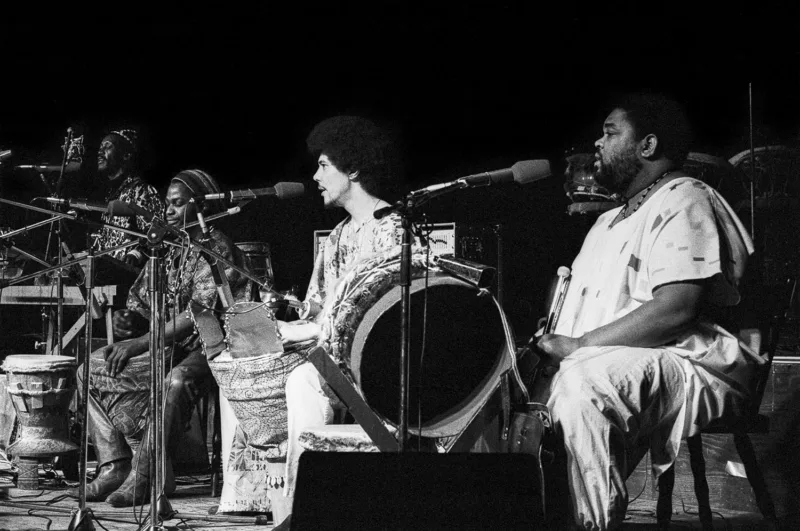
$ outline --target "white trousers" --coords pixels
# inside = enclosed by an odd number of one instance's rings
[[[650,446],[664,450],[683,409],[684,399],[684,372],[675,354],[664,350],[620,347],[593,347],[580,349],[564,360],[552,383],[548,405],[556,428],[563,436],[566,451],[572,507],[576,524],[584,529],[599,530],[614,529],[623,521],[629,498],[625,482]]]
[[[311,363],[305,363],[295,368],[289,375],[286,385],[286,399],[288,411],[288,443],[284,494],[288,498],[293,497],[297,477],[299,460],[303,449],[299,444],[299,437],[302,432],[309,427],[332,424],[334,419],[334,408],[342,407],[341,403],[316,369]]]

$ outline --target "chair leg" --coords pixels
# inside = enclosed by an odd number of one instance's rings
[[[713,530],[712,517],[710,502],[709,489],[705,472],[705,462],[703,452],[702,436],[698,433],[697,435],[686,439],[690,458],[690,464],[693,476],[695,496],[697,500],[699,516],[703,530]]]
[[[222,452],[221,445],[221,418],[220,407],[219,390],[214,391],[214,412],[212,442],[211,479],[211,496],[214,497],[220,496],[220,481],[222,462],[221,456]]]
[[[658,481],[658,495],[656,515],[658,528],[664,530],[669,529],[670,525],[672,510],[672,497],[674,485],[675,473],[675,466],[674,464],[659,476]]]
[[[733,433],[735,446],[742,460],[747,476],[748,480],[755,495],[757,504],[764,518],[773,523],[777,520],[774,506],[770,496],[762,473],[756,459],[754,450],[749,436],[745,433]]]

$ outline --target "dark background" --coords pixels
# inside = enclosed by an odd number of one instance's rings
[[[3,21],[0,96],[0,147],[15,150],[0,174],[0,196],[25,202],[46,193],[35,175],[10,170],[10,165],[58,161],[66,127],[79,126],[85,130],[89,161],[82,175],[68,177],[67,194],[77,198],[103,194],[90,169],[103,130],[131,123],[144,129],[152,146],[153,162],[145,177],[162,191],[176,171],[194,166],[208,171],[227,189],[268,186],[280,181],[310,181],[316,162],[305,153],[305,137],[316,122],[331,115],[347,113],[367,116],[390,128],[402,143],[406,191],[480,171],[508,167],[519,159],[550,158],[556,175],[531,185],[476,189],[448,195],[431,203],[428,212],[432,221],[498,222],[504,225],[506,308],[517,331],[530,334],[534,319],[544,312],[544,293],[558,265],[569,265],[591,220],[567,216],[561,164],[565,149],[592,145],[615,93],[647,88],[671,94],[685,105],[697,131],[694,150],[728,158],[748,147],[748,83],[752,82],[756,145],[780,142],[796,146],[800,123],[797,25],[791,9],[731,3],[713,12],[638,4],[576,8],[507,3],[409,4],[390,2],[376,6],[331,2],[324,7],[277,8],[268,6],[195,9],[161,6],[157,12],[137,13],[131,5],[119,12],[7,14]],[[332,228],[344,213],[325,210],[313,187],[306,197],[283,202],[263,198],[222,227],[238,241],[256,240],[270,243],[278,289],[305,288],[312,267],[313,230]],[[0,223],[17,228],[26,221],[21,213],[4,205],[0,207]],[[16,241],[20,247],[44,251],[42,234]],[[730,190],[739,190],[739,183],[723,183]]]

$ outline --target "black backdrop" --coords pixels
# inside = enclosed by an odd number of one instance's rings
[[[162,190],[178,170],[195,166],[209,171],[228,189],[310,179],[316,164],[305,152],[304,138],[315,122],[337,113],[364,114],[391,128],[402,142],[406,191],[483,170],[507,167],[519,159],[552,158],[556,170],[566,148],[586,145],[597,137],[612,93],[650,88],[673,95],[685,104],[696,129],[695,150],[727,157],[747,148],[748,82],[753,82],[757,142],[775,141],[796,144],[800,113],[796,27],[790,12],[732,4],[718,12],[664,12],[662,7],[596,8],[594,12],[511,3],[451,3],[433,6],[386,2],[377,7],[333,2],[322,8],[241,7],[194,9],[161,6],[157,12],[136,13],[132,6],[118,6],[113,13],[59,12],[4,14],[0,92],[0,147],[14,149],[13,159],[3,165],[0,183],[2,197],[26,201],[45,192],[34,176],[9,169],[14,164],[57,160],[67,126],[81,125],[92,154],[105,127],[132,123],[144,128],[153,148],[153,163],[145,177]],[[444,197],[429,206],[433,221],[498,221],[505,227],[507,309],[519,333],[531,333],[534,318],[542,312],[544,292],[558,265],[569,264],[587,227],[587,220],[567,216],[562,176],[521,187],[470,190]],[[236,239],[270,242],[278,288],[305,287],[311,268],[312,230],[333,227],[343,213],[324,211],[314,188],[306,197],[285,202],[260,199],[224,227]],[[78,198],[100,192],[89,169],[82,175],[69,177],[67,193]],[[5,206],[0,209],[0,223],[16,227],[24,221],[22,214]],[[16,244],[43,251],[43,236],[37,232]]]

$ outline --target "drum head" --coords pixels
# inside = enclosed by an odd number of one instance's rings
[[[455,419],[476,396],[491,393],[507,346],[503,317],[492,296],[479,295],[479,290],[459,280],[444,275],[430,278],[428,290],[424,290],[425,279],[415,279],[412,284],[411,309],[411,339],[409,384],[409,429],[435,424],[442,426]],[[397,286],[379,300],[365,315],[354,338],[351,356],[351,369],[369,405],[391,422],[398,424],[399,415],[401,331],[400,290]],[[423,336],[425,340],[424,358],[422,353]],[[427,313],[423,306],[427,295]]]
[[[10,355],[5,358],[3,365],[3,369],[7,371],[15,371],[24,370],[28,371],[40,369],[47,369],[56,366],[64,366],[77,365],[75,358],[70,356],[56,355],[28,354],[19,354],[15,355]]]

